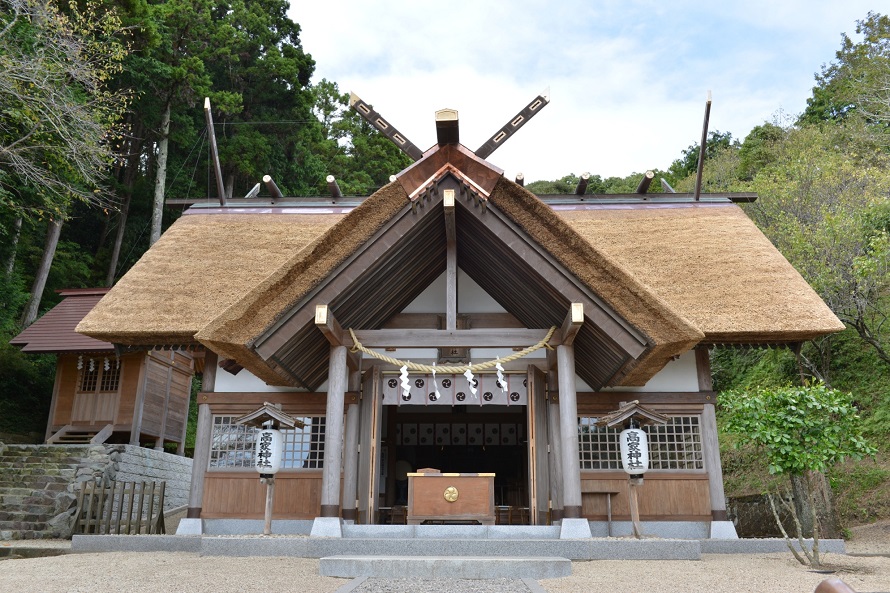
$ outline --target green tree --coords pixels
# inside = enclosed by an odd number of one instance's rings
[[[42,260],[35,276],[29,300],[22,317],[23,324],[28,325],[36,318],[62,226],[73,199],[106,206],[112,203],[111,194],[103,190],[104,176],[113,159],[118,136],[115,125],[126,104],[127,94],[110,89],[109,81],[120,69],[126,49],[120,38],[123,29],[115,13],[94,2],[70,3],[62,11],[53,4],[27,0],[6,0],[0,15],[0,128],[0,210],[15,212],[13,245],[17,245],[22,216],[50,217]],[[14,264],[16,253],[13,247],[8,260]]]
[[[0,5],[0,123],[0,208],[28,215],[61,214],[73,198],[108,205],[108,194],[100,191],[104,184],[103,174],[114,158],[115,124],[126,105],[126,94],[109,90],[109,80],[120,68],[126,49],[120,39],[121,25],[114,13],[105,11],[95,3],[71,4],[65,14],[53,4],[31,0],[4,0]]]
[[[673,184],[692,175],[697,172],[700,148],[697,142],[682,151],[682,157],[674,161],[668,169],[665,176],[668,182]],[[712,131],[708,134],[705,153],[706,161],[706,169],[708,161],[714,158],[722,150],[735,144],[731,132]]]
[[[817,516],[815,508],[819,507],[818,520],[799,530],[799,537],[812,531],[814,539],[813,551],[803,548],[813,565],[819,565],[818,544],[819,528],[833,536],[836,532],[836,520],[831,509],[830,488],[823,475],[829,468],[847,458],[858,460],[876,453],[864,436],[862,425],[851,395],[817,384],[809,387],[787,387],[723,392],[720,396],[720,411],[725,430],[736,434],[740,444],[751,443],[761,450],[767,460],[769,473],[790,476],[797,518],[803,523],[808,517]],[[814,498],[818,493],[820,501],[813,505]],[[804,564],[803,559],[795,552],[795,556]]]
[[[841,47],[832,63],[825,65],[817,75],[812,97],[807,100],[807,107],[800,118],[800,123],[816,123],[824,121],[838,121],[846,119],[852,114],[860,114],[872,121],[884,124],[890,122],[890,17],[870,11],[865,19],[857,21],[856,33],[862,36],[862,41],[854,42],[846,33],[842,34]]]
[[[836,315],[877,352],[881,359],[890,364],[890,353],[887,323],[890,288],[890,241],[887,224],[887,195],[890,190],[890,160],[870,140],[861,123],[848,122],[841,126],[789,128],[781,138],[770,142],[764,153],[768,155],[750,185],[760,198],[746,209],[759,227],[822,297]],[[817,364],[809,367],[826,380],[825,369],[817,372]]]

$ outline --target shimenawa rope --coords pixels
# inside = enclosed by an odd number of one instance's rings
[[[543,347],[554,349],[548,343],[556,329],[554,325],[540,342],[534,345],[500,359],[496,359],[478,364],[468,364],[457,366],[450,365],[435,366],[403,361],[372,350],[364,346],[358,341],[352,328],[348,330],[354,343],[351,352],[360,351],[380,360],[400,367],[405,366],[411,371],[429,373],[434,372],[438,373],[461,374],[468,370],[474,372],[493,368],[499,363],[504,363],[519,359]]]

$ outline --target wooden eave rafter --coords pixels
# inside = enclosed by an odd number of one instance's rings
[[[496,210],[480,208],[474,200],[456,199],[454,210],[458,265],[526,328],[395,330],[381,329],[446,270],[447,237],[444,195],[447,189],[458,195],[463,181],[448,171],[437,181],[437,191],[429,193],[421,209],[408,205],[358,251],[251,344],[256,353],[288,381],[314,391],[327,377],[327,360],[331,342],[351,346],[347,328],[354,328],[358,340],[368,347],[524,347],[538,342],[550,326],[561,326],[573,302],[583,303],[583,324],[568,323],[569,333],[574,333],[579,373],[588,384],[598,387],[607,384],[650,347],[645,339]],[[321,328],[316,323],[315,306],[324,303],[340,327],[326,320]],[[561,329],[551,342],[558,345],[564,337]],[[516,294],[515,286],[523,286],[523,295]]]

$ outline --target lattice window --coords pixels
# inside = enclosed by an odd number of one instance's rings
[[[703,469],[702,443],[699,416],[678,416],[672,418],[670,422],[664,425],[656,425],[645,427],[648,437],[651,469],[663,469],[690,470]]]
[[[89,358],[85,359],[82,355],[78,360],[78,368],[80,372],[80,378],[79,391],[88,393],[97,391],[104,392],[117,392],[119,387],[120,373],[120,364],[117,360]]]
[[[219,415],[213,417],[213,427],[211,440],[210,469],[237,468],[252,468],[254,463],[254,453],[257,429],[231,423],[238,416],[225,416]],[[299,417],[306,425],[301,429],[281,429],[283,445],[282,469],[319,469],[323,467],[324,449],[325,417]]]
[[[104,392],[114,392],[118,391],[120,375],[120,366],[115,362],[111,362],[108,369],[102,369],[100,382],[99,391]]]
[[[587,417],[579,417],[579,448],[581,464],[581,469],[621,469],[621,461],[618,435],[620,431],[611,428],[599,427],[595,425],[597,418]]]
[[[703,462],[700,416],[675,416],[666,425],[655,425],[643,427],[648,436],[650,463],[650,469],[675,470],[700,470],[704,468]],[[582,470],[622,470],[618,437],[621,430],[595,427],[596,417],[579,417],[579,455]]]
[[[81,370],[81,378],[80,391],[85,392],[95,392],[98,383],[99,371],[98,366],[93,366],[93,368],[88,368],[86,367]]]

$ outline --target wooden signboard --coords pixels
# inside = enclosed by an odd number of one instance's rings
[[[435,473],[419,472],[408,474],[409,488],[408,498],[407,523],[415,525],[428,521],[435,522],[462,523],[478,522],[484,525],[493,525],[495,521],[494,492],[494,473]]]

